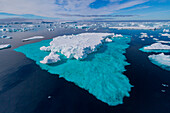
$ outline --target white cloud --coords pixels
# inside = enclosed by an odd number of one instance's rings
[[[55,18],[60,17],[62,16],[57,14],[74,14],[93,15],[98,15],[96,14],[102,15],[107,14],[111,14],[118,10],[125,8],[132,7],[136,5],[144,3],[148,1],[149,0],[131,0],[124,2],[126,3],[121,3],[119,2],[123,0],[110,0],[111,3],[104,7],[96,9],[88,7],[90,6],[88,5],[96,1],[94,0],[0,0],[0,12],[10,13],[15,14],[31,14],[39,16],[49,17],[53,17]]]

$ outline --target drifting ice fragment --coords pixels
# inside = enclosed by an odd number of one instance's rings
[[[149,55],[148,58],[150,59],[153,64],[157,65],[166,70],[170,71],[170,55],[166,55],[163,53],[156,55]]]
[[[11,46],[10,44],[1,44],[0,46],[0,50],[8,48],[12,47]]]
[[[21,40],[24,42],[24,41],[28,41],[32,40],[41,39],[45,37],[43,36],[35,36]]]

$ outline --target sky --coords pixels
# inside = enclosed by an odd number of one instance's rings
[[[43,19],[55,19],[76,20],[84,20],[88,19],[97,20],[103,19],[122,20],[170,20],[170,0],[0,0],[0,18],[22,18]]]

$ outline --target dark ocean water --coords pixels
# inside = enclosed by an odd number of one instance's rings
[[[56,32],[46,33],[42,31],[36,32],[21,33],[17,33],[13,34],[15,39],[9,41],[13,46],[12,48],[0,51],[0,89],[0,113],[170,113],[170,89],[162,86],[162,84],[170,84],[170,72],[166,71],[155,65],[151,63],[147,57],[152,53],[144,53],[138,49],[144,46],[155,42],[151,39],[146,39],[146,41],[141,41],[138,37],[141,32],[145,32],[163,40],[169,40],[164,37],[157,37],[160,31],[136,30],[118,30],[100,29],[96,32],[112,32],[119,33],[127,35],[132,35],[130,46],[127,50],[126,55],[127,61],[132,65],[126,66],[127,71],[123,73],[129,78],[130,82],[134,87],[130,93],[130,97],[124,99],[124,103],[121,105],[111,107],[97,99],[92,95],[85,90],[80,88],[74,84],[63,79],[58,77],[57,75],[53,75],[43,70],[31,60],[27,58],[21,53],[16,53],[13,49],[26,43],[31,43],[29,42],[20,42],[21,37],[28,37],[32,35],[43,35],[48,38],[49,38],[59,35],[86,32],[82,30],[75,31],[67,30],[57,30]],[[164,94],[161,90],[167,90]],[[47,98],[50,96],[52,98]]]

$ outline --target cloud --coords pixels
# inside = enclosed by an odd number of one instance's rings
[[[126,0],[125,2],[121,2],[124,0],[107,0],[110,2],[106,6],[99,8],[96,9],[89,6],[97,0],[0,0],[0,12],[1,12],[20,15],[27,14],[35,15],[39,16],[56,18],[61,17],[59,18],[70,17],[68,16],[73,17],[73,16],[80,17],[112,17],[111,14],[113,14],[115,11],[120,10],[126,8],[132,7],[136,5],[142,4],[148,1],[149,0]]]

